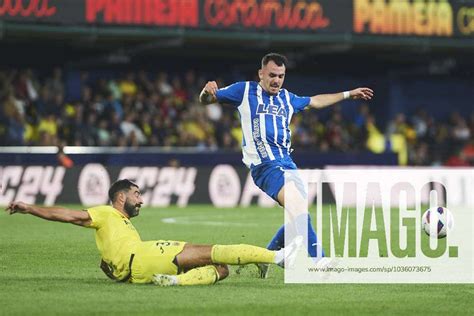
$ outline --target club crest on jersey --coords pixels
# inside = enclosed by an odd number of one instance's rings
[[[269,104],[258,104],[256,112],[256,114],[267,114],[284,117],[288,117],[285,108],[282,106],[273,105]]]

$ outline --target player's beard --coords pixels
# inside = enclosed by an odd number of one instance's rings
[[[124,208],[125,212],[127,213],[130,218],[137,216],[139,214],[140,204],[134,204],[129,202],[128,199],[125,201]]]

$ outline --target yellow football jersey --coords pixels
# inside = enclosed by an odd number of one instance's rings
[[[135,253],[136,249],[141,242],[141,238],[129,219],[122,214],[110,205],[104,205],[87,209],[92,221],[89,227],[95,229],[95,236],[97,247],[101,254],[103,260],[112,270],[113,276],[120,281],[129,275],[129,265],[131,254]]]

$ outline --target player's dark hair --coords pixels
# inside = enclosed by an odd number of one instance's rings
[[[114,182],[109,189],[108,194],[109,198],[113,203],[114,201],[117,193],[121,192],[122,191],[128,192],[132,187],[137,187],[138,189],[138,185],[131,181],[127,179],[121,179]]]
[[[267,65],[270,61],[273,61],[277,66],[281,66],[283,65],[286,67],[288,63],[288,59],[283,55],[276,53],[268,53],[262,58],[261,65],[263,67]]]

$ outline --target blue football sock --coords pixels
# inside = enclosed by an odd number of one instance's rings
[[[308,252],[311,257],[317,257],[317,249],[318,245],[317,236],[311,222],[311,217],[307,213],[308,221],[308,226],[307,230],[308,234]],[[285,225],[282,225],[267,246],[267,249],[272,250],[278,250],[284,247],[284,243],[285,239],[284,237],[285,233]],[[296,226],[298,232],[298,223],[303,224],[306,218],[306,215],[300,215],[296,220]],[[324,257],[324,250],[322,250],[322,257]]]
[[[284,245],[284,239],[285,225],[282,225],[272,239],[267,246],[267,249],[272,250],[280,250]]]
[[[304,226],[301,226],[305,224],[306,220],[308,221],[307,227],[308,241],[308,252],[310,256],[314,258],[318,257],[317,251],[319,250],[317,248],[321,245],[318,242],[317,236],[315,231],[311,222],[311,218],[309,214],[303,214],[298,216],[295,220],[296,227],[296,231],[299,232],[304,231]],[[325,250],[321,249],[321,256],[324,257],[324,251]]]

